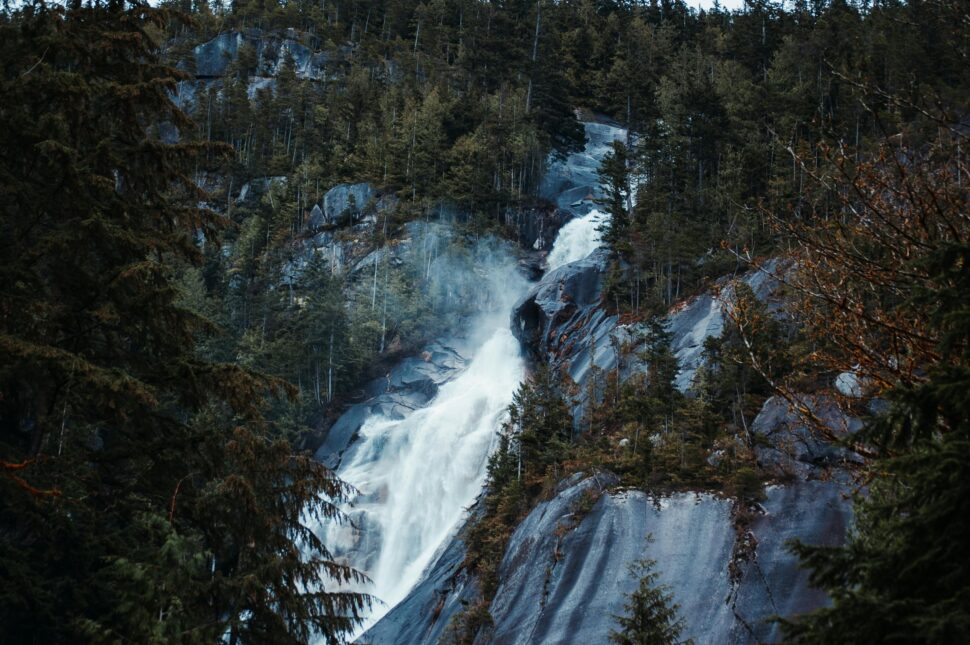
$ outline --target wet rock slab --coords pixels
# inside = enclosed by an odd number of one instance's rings
[[[461,539],[453,539],[432,566],[427,574],[408,596],[363,635],[357,642],[372,645],[391,645],[448,642],[447,633],[453,619],[464,609],[475,602],[479,595],[477,580],[460,570],[466,551]]]
[[[598,170],[603,158],[611,148],[613,140],[626,141],[628,132],[617,124],[604,119],[599,122],[585,122],[586,145],[583,151],[569,155],[564,159],[553,161],[544,176],[540,189],[540,196],[556,203],[557,207],[579,214],[585,214],[592,206],[591,198],[601,197],[603,193],[599,181]]]
[[[788,549],[787,542],[793,538],[816,544],[839,544],[852,519],[846,488],[830,481],[807,481],[769,487],[747,530],[754,549],[746,559],[737,559],[734,501],[708,493],[681,493],[655,498],[639,490],[608,491],[617,480],[607,472],[593,477],[576,476],[564,482],[554,498],[537,506],[515,530],[500,566],[501,583],[489,608],[495,628],[480,634],[476,642],[509,645],[556,645],[568,643],[605,643],[616,624],[615,616],[624,612],[625,597],[639,585],[629,566],[645,557],[655,560],[660,583],[667,586],[685,622],[684,635],[699,643],[746,644],[777,641],[780,633],[769,618],[812,610],[827,603],[825,594],[809,585],[808,576]],[[380,645],[447,643],[447,623],[476,599],[476,582],[460,569],[465,547],[458,538],[451,543],[413,592],[359,640]]]

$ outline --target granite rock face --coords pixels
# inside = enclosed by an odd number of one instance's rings
[[[193,51],[195,66],[195,73],[197,77],[220,77],[226,73],[231,62],[237,58],[239,49],[246,41],[241,32],[226,32],[218,35],[209,41],[195,47]]]
[[[316,223],[312,220],[308,223],[311,229],[324,225],[336,224],[341,217],[348,216],[353,221],[360,219],[362,214],[376,195],[374,188],[368,183],[358,183],[356,184],[339,184],[326,192],[322,201],[322,220]]]
[[[479,594],[478,580],[461,568],[466,552],[464,544],[459,537],[450,542],[422,580],[405,598],[360,638],[358,642],[374,645],[391,645],[447,642],[447,633],[453,619],[466,608],[477,601]]]
[[[558,358],[567,347],[564,343],[569,339],[571,331],[582,331],[587,318],[600,302],[603,276],[608,260],[607,252],[601,249],[586,258],[551,271],[514,307],[512,315],[512,329],[514,334],[536,358],[546,360]]]
[[[680,369],[676,381],[676,387],[684,393],[692,389],[697,370],[703,363],[704,341],[710,337],[720,337],[724,330],[726,311],[734,297],[734,287],[727,278],[719,281],[711,290],[686,301],[673,309],[668,315],[668,327],[673,336],[672,348],[677,358]],[[785,270],[785,265],[777,260],[769,260],[762,270],[753,270],[739,276],[738,280],[750,287],[755,297],[768,305],[768,309],[780,317],[784,315],[776,296],[780,286],[777,275]]]
[[[553,202],[558,208],[580,215],[587,213],[594,205],[593,200],[603,196],[599,181],[598,170],[603,158],[611,148],[614,140],[626,142],[628,132],[617,124],[604,119],[597,122],[584,122],[587,143],[583,151],[569,155],[564,159],[552,160],[543,178],[539,192],[540,196]]]
[[[815,479],[828,475],[832,469],[843,469],[862,462],[860,455],[827,441],[813,426],[810,420],[795,410],[790,403],[781,397],[776,396],[767,400],[751,426],[752,432],[764,439],[755,446],[760,468],[776,477],[786,479],[794,477],[802,480]],[[799,397],[800,401],[831,438],[841,439],[858,431],[862,426],[861,420],[845,415],[836,401],[830,397],[817,395]]]
[[[591,477],[576,476],[564,482],[554,498],[537,506],[514,532],[500,566],[501,583],[489,608],[495,624],[492,630],[480,633],[476,642],[509,645],[552,645],[606,642],[628,594],[635,590],[639,581],[629,568],[640,559],[653,559],[662,584],[667,586],[685,621],[684,635],[697,643],[740,644],[775,641],[780,635],[769,617],[807,611],[827,603],[825,595],[812,587],[785,544],[791,537],[818,544],[839,544],[851,520],[851,508],[843,498],[846,491],[834,482],[810,481],[766,488],[766,498],[747,527],[737,527],[735,501],[706,493],[682,493],[656,498],[635,490],[609,491],[617,480],[607,472]],[[441,643],[448,622],[475,598],[476,582],[459,569],[465,550],[458,538],[450,544],[418,587],[360,640],[381,645]],[[740,533],[752,547],[741,553],[737,537]]]
[[[556,370],[564,370],[579,387],[574,416],[579,418],[587,402],[589,377],[596,371],[603,373],[618,369],[622,379],[647,368],[634,352],[624,355],[620,348],[627,346],[635,350],[643,341],[646,328],[640,324],[621,324],[617,316],[608,314],[602,306],[603,278],[610,262],[606,249],[599,249],[585,259],[562,266],[544,276],[516,306],[512,314],[512,331],[534,359],[544,361]],[[683,302],[668,313],[667,324],[672,336],[672,347],[680,367],[676,382],[678,389],[687,393],[693,386],[697,370],[703,363],[704,341],[710,337],[719,337],[724,329],[726,308],[732,297],[733,288],[726,278],[709,291]],[[777,261],[766,262],[765,271],[750,271],[738,279],[748,285],[756,296],[782,315],[775,301],[780,282],[772,275],[781,269]]]
[[[851,487],[832,481],[796,481],[784,486],[767,486],[765,500],[760,504],[761,512],[748,529],[756,548],[751,559],[741,564],[741,574],[732,598],[734,621],[731,643],[778,642],[781,635],[777,625],[766,620],[772,615],[789,616],[810,611],[829,604],[826,594],[810,585],[808,572],[800,567],[798,561],[787,548],[788,540],[797,539],[809,544],[835,546],[843,543],[853,517],[851,503],[847,500]]]
[[[311,49],[314,39],[294,30],[266,32],[256,29],[221,33],[209,41],[195,47],[193,51],[196,78],[211,79],[225,76],[231,64],[237,60],[241,49],[248,45],[255,53],[255,69],[247,70],[262,78],[275,77],[289,58],[298,77],[321,80],[335,78],[342,72],[352,51],[349,47],[342,47],[332,51],[315,51]]]

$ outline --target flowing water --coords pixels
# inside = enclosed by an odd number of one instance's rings
[[[559,267],[585,258],[600,246],[602,235],[600,228],[608,218],[607,214],[595,209],[583,216],[575,218],[566,223],[559,232],[552,249],[546,259],[546,270],[551,271]]]
[[[357,446],[337,471],[340,477],[361,491],[351,515],[358,527],[379,537],[380,544],[370,553],[359,553],[350,562],[364,570],[374,583],[364,589],[382,601],[374,607],[361,631],[375,622],[407,594],[460,523],[470,505],[483,486],[487,459],[513,394],[525,374],[519,344],[505,325],[495,329],[460,376],[442,386],[429,406],[417,410],[403,420],[391,420],[381,416],[370,417],[361,429]],[[332,543],[347,539],[347,528],[333,526],[328,536]]]
[[[474,281],[489,306],[472,327],[469,345],[477,348],[463,372],[440,387],[429,404],[398,420],[375,414],[365,421],[354,444],[346,451],[337,473],[360,493],[344,509],[354,524],[327,524],[318,530],[335,555],[369,576],[371,583],[360,589],[379,599],[354,637],[375,623],[409,593],[458,529],[485,482],[487,460],[514,394],[525,374],[519,344],[508,328],[513,304],[529,287],[518,275],[512,255],[497,254],[496,258],[474,266]],[[559,233],[546,261],[547,271],[584,258],[601,244],[599,228],[606,216],[595,210],[568,222]],[[606,152],[604,142],[621,137],[611,128],[587,125],[588,149],[571,157],[562,168],[568,173],[578,174],[571,169],[593,165]],[[454,270],[443,269],[444,279],[455,281]]]

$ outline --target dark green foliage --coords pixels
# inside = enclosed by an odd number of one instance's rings
[[[479,575],[483,599],[490,601],[498,584],[497,569],[514,528],[562,473],[562,463],[571,453],[572,420],[569,407],[560,391],[560,385],[548,369],[541,365],[518,390],[509,409],[510,417],[500,434],[498,447],[489,459],[483,514],[471,525],[465,537],[467,548],[465,566]]]
[[[334,519],[345,488],[327,469],[294,451],[263,418],[265,395],[288,393],[285,384],[237,365],[208,360],[196,351],[196,341],[215,327],[187,306],[177,276],[202,259],[195,241],[200,232],[211,240],[223,223],[214,213],[196,206],[206,197],[188,177],[208,155],[224,151],[204,143],[164,143],[157,131],[167,124],[188,133],[193,125],[169,99],[181,73],[159,62],[157,38],[172,12],[114,2],[60,7],[33,3],[0,16],[0,95],[0,365],[0,617],[6,642],[213,642],[302,642],[313,628],[333,643],[355,623],[367,597],[323,591],[323,581],[352,579],[357,573],[335,562],[303,524],[304,513]]]
[[[615,616],[620,629],[610,632],[610,642],[620,645],[671,645],[694,642],[680,640],[680,635],[683,630],[684,622],[677,614],[678,607],[665,587],[658,585],[658,574],[653,570],[656,564],[653,560],[641,560],[631,567],[631,574],[640,579],[637,590],[627,596],[624,616]]]
[[[845,547],[796,546],[795,551],[812,571],[812,582],[829,592],[835,605],[784,625],[790,643],[828,643],[834,640],[862,643],[953,643],[966,641],[970,634],[970,561],[965,546],[970,538],[970,489],[970,443],[966,438],[967,424],[901,456],[880,461],[881,474],[869,489],[868,496],[857,499],[855,526]],[[907,416],[905,402],[893,413]],[[914,398],[925,396],[925,392],[912,394]],[[965,379],[958,387],[967,388]]]
[[[572,416],[569,408],[559,391],[559,386],[548,367],[540,365],[525,384],[515,394],[510,409],[510,427],[519,433],[512,438],[518,443],[522,461],[530,471],[541,470],[561,460],[569,446],[572,434]]]
[[[614,141],[611,152],[607,153],[599,167],[599,175],[607,196],[599,202],[610,217],[609,221],[604,225],[603,240],[610,248],[623,255],[630,250],[629,228],[630,224],[629,202],[631,188],[628,152],[626,147],[621,141]]]

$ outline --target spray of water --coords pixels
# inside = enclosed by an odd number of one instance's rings
[[[376,414],[365,421],[354,444],[344,455],[337,474],[360,492],[344,509],[353,524],[329,523],[318,528],[333,553],[367,575],[372,583],[357,589],[371,594],[378,600],[355,636],[376,622],[411,590],[461,523],[484,482],[487,460],[513,395],[525,373],[519,344],[508,329],[509,310],[528,285],[518,272],[515,257],[494,240],[487,239],[451,255],[444,253],[431,259],[423,276],[441,292],[435,299],[440,304],[455,298],[449,295],[455,289],[462,290],[466,304],[454,306],[464,311],[470,302],[479,311],[471,320],[464,320],[461,345],[476,348],[464,372],[441,386],[430,404],[398,420]]]
[[[405,597],[465,515],[465,510],[481,489],[486,471],[485,463],[515,389],[524,376],[518,342],[507,329],[498,328],[483,345],[465,372],[442,387],[432,404],[397,422],[375,415],[362,427],[359,445],[339,472],[341,478],[357,487],[361,493],[353,513],[358,524],[365,523],[371,539],[379,535],[380,543],[368,572],[374,584],[367,590],[383,602],[368,616],[367,627]]]

